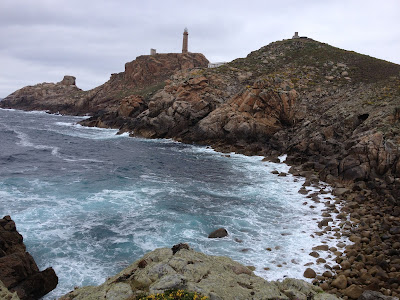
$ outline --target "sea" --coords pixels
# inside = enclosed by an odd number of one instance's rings
[[[248,266],[254,266],[256,274],[268,280],[281,280],[286,277],[303,278],[306,263],[313,262],[313,270],[323,271],[323,264],[317,264],[309,254],[314,246],[325,244],[333,245],[339,241],[329,237],[315,235],[326,201],[333,201],[329,186],[325,186],[325,193],[317,204],[298,192],[304,182],[303,177],[279,176],[270,172],[275,171],[287,173],[290,167],[284,163],[285,156],[281,156],[282,164],[263,161],[263,157],[219,153],[209,147],[185,144],[166,139],[151,139],[133,138],[125,134],[117,135],[117,130],[83,127],[77,123],[85,117],[54,115],[43,112],[30,112],[0,109],[0,216],[10,215],[24,238],[24,243],[41,270],[52,265],[59,278],[59,285],[43,299],[54,299],[77,287],[88,285],[98,285],[125,268],[146,253],[160,247],[171,247],[179,242],[187,243],[194,249],[212,255],[227,256]],[[220,239],[209,239],[208,234],[221,227],[226,228],[230,235]],[[308,187],[310,193],[321,188]]]

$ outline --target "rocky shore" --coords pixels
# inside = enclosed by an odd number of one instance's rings
[[[399,262],[400,246],[399,207],[375,198],[370,196],[371,190],[361,189],[358,184],[344,185],[336,182],[333,186],[333,193],[337,196],[334,201],[325,202],[326,208],[323,214],[324,219],[318,223],[321,231],[314,233],[320,235],[326,235],[331,239],[338,239],[343,236],[347,237],[352,242],[349,246],[339,242],[334,248],[326,245],[317,246],[310,255],[317,258],[322,253],[330,252],[329,257],[333,257],[336,263],[332,265],[324,264],[328,270],[321,274],[312,273],[308,278],[314,278],[313,283],[330,293],[336,294],[346,299],[359,299],[364,291],[379,291],[382,295],[391,296],[386,299],[398,299],[399,295],[400,266]],[[318,176],[305,171],[300,166],[290,170],[293,174],[307,177],[305,186],[319,187]],[[319,201],[316,194],[308,194],[315,201]],[[341,205],[340,213],[334,206]],[[298,192],[307,193],[306,188]],[[332,218],[332,214],[336,214],[336,218]]]
[[[287,154],[286,163],[292,166],[291,174],[306,177],[305,187],[298,192],[307,194],[311,201],[319,201],[317,195],[307,192],[307,186],[319,187],[320,180],[329,184],[337,198],[328,200],[324,218],[319,224],[321,231],[314,234],[330,236],[332,240],[346,235],[353,244],[327,248],[322,244],[315,250],[314,257],[328,251],[337,263],[326,266],[327,270],[322,274],[313,273],[311,264],[307,273],[307,278],[314,278],[314,284],[345,299],[368,299],[361,294],[368,290],[377,299],[400,296],[400,83],[400,66],[353,52],[340,49],[308,39],[298,39],[275,42],[221,67],[212,69],[200,68],[206,61],[189,64],[169,63],[176,58],[167,57],[155,64],[149,56],[138,59],[122,73],[112,75],[110,81],[86,94],[69,101],[69,108],[62,111],[75,114],[92,113],[92,117],[82,122],[83,125],[118,129],[131,135],[150,138],[172,138],[182,142],[210,145],[218,151],[264,156],[269,160],[276,161],[279,155]],[[15,92],[0,102],[1,107],[29,109],[47,109],[53,111],[60,108],[50,99],[58,99],[39,85],[35,87],[35,97],[30,97],[32,87]],[[342,205],[341,212],[335,211],[335,202]],[[147,83],[152,73],[161,75]],[[148,66],[158,66],[155,71]],[[372,292],[381,293],[380,298]]]

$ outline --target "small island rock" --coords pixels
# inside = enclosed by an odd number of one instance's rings
[[[220,228],[216,230],[209,234],[208,238],[220,238],[228,236],[228,233],[226,229],[224,228]]]

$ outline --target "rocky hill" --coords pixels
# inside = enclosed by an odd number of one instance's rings
[[[321,179],[331,181],[338,178],[343,181],[367,181],[378,179],[378,186],[381,182],[393,196],[392,200],[399,199],[398,184],[394,179],[400,176],[399,146],[400,114],[400,66],[395,64],[337,48],[308,39],[292,39],[273,43],[249,54],[246,58],[237,60],[215,69],[198,69],[177,73],[165,82],[165,87],[147,100],[135,93],[121,101],[117,110],[99,114],[83,123],[90,126],[113,127],[129,132],[134,136],[169,138],[190,142],[204,143],[250,154],[274,155],[287,152],[291,161],[308,162],[309,166],[320,172]]]
[[[66,75],[60,83],[44,83],[33,86],[28,86],[18,90],[5,98],[0,102],[0,107],[5,108],[13,108],[25,110],[45,110],[52,113],[73,114],[81,115],[91,113],[115,111],[121,102],[127,101],[125,96],[137,95],[146,98],[164,86],[164,81],[177,71],[199,67],[207,67],[208,61],[203,55],[198,53],[188,53],[184,54],[172,53],[165,54],[157,54],[153,56],[147,55],[137,57],[134,61],[125,64],[125,71],[120,73],[112,74],[109,80],[101,86],[88,91],[83,91],[75,85],[75,77]]]

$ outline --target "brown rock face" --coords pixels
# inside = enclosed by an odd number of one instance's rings
[[[208,61],[201,53],[187,53],[183,54],[179,53],[169,53],[167,54],[159,54],[152,56],[145,55],[137,57],[134,61],[125,64],[125,70],[124,77],[127,82],[137,86],[148,85],[148,83],[152,83],[167,79],[170,76],[177,71],[191,69],[199,67],[207,67]]]
[[[9,216],[7,216],[0,220],[0,279],[8,289],[12,292],[16,291],[20,299],[38,299],[54,289],[58,283],[58,278],[52,268],[48,268],[44,271],[40,271],[31,255],[27,252],[24,244],[23,243],[23,237],[17,232],[14,221],[13,222]]]
[[[76,87],[75,82],[75,77],[67,75],[58,84],[50,83],[44,83],[33,86],[28,86],[21,89],[8,96],[0,102],[0,107],[5,108],[13,108],[27,110],[47,110],[53,113],[59,112],[66,114],[81,114],[100,112],[98,111],[116,112],[125,97],[135,95],[137,96],[150,94],[162,88],[163,81],[167,79],[176,72],[193,68],[208,66],[208,61],[201,53],[188,53],[184,54],[176,53],[168,53],[151,56],[147,55],[137,57],[137,59],[125,64],[125,72],[111,75],[110,80],[100,86],[89,91],[83,91]]]
[[[119,116],[126,117],[132,117],[135,115],[137,115],[144,110],[145,107],[143,98],[141,96],[137,96],[133,95],[134,96],[129,96],[122,99],[118,108],[117,112]]]
[[[73,76],[67,75],[65,75],[63,79],[60,83],[60,84],[69,86],[70,85],[75,85],[75,80],[77,79]]]
[[[245,141],[258,142],[266,140],[279,130],[292,123],[294,116],[294,106],[298,95],[290,81],[286,81],[270,79],[259,79],[251,86],[243,90],[231,86],[237,78],[222,76],[209,75],[203,72],[199,74],[193,73],[187,75],[188,79],[184,81],[168,81],[164,89],[153,96],[148,103],[148,109],[143,111],[134,121],[131,129],[134,135],[148,137],[172,137],[192,141],[220,141],[234,144],[238,141]]]
[[[27,86],[16,91],[2,100],[0,103],[0,107],[5,108],[12,108],[26,110],[43,110],[55,113],[59,112],[62,113],[74,113],[78,111],[86,111],[87,104],[84,100],[84,92],[75,85],[75,77],[71,76],[65,76],[61,82],[57,83],[43,83],[32,86]]]
[[[271,136],[286,125],[291,124],[294,116],[294,109],[295,102],[298,96],[291,83],[287,81],[281,82],[277,82],[267,79],[260,79],[247,89],[216,109],[205,118],[200,121],[198,125],[198,133],[202,139],[208,140],[213,139],[238,140],[242,139],[247,140],[259,141],[266,137]]]

